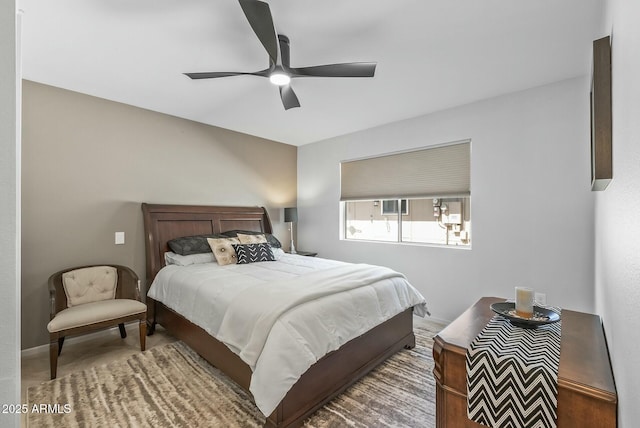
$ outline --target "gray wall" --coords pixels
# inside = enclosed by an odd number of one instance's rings
[[[298,248],[318,252],[324,257],[386,265],[406,274],[411,282],[425,295],[434,318],[451,320],[480,297],[486,295],[512,297],[515,285],[528,286],[546,294],[549,303],[572,309],[590,311],[594,309],[593,277],[594,229],[593,196],[590,191],[589,116],[589,83],[587,78],[578,78],[504,96],[300,147],[298,153],[298,199],[299,215]],[[472,250],[412,245],[347,241],[339,240],[340,161],[462,140],[471,139],[471,202]]]
[[[0,404],[20,404],[20,384],[19,335],[20,328],[19,315],[19,266],[20,262],[19,249],[20,236],[19,225],[20,195],[19,164],[20,149],[19,126],[19,82],[17,77],[19,73],[16,57],[18,39],[16,28],[16,10],[14,1],[2,1],[0,5],[0,79],[0,201],[0,241],[3,251],[0,260],[0,291],[2,295],[0,302]],[[19,415],[0,413],[0,427],[19,426]]]
[[[93,263],[117,263],[131,266],[142,279],[146,276],[141,202],[182,204],[267,206],[277,237],[286,243],[289,239],[280,208],[296,204],[296,147],[258,138],[32,82],[25,81],[23,99],[22,233],[22,349],[49,343],[46,327],[49,317],[47,279],[53,273],[64,268]],[[125,245],[114,245],[114,234],[117,230],[125,232]]]
[[[596,307],[603,317],[617,388],[619,403],[619,428],[638,427],[640,417],[640,343],[638,339],[640,332],[640,129],[640,88],[638,77],[640,73],[640,28],[637,21],[640,16],[640,2],[634,1],[613,0],[608,3],[608,17],[604,26],[603,34],[612,34],[613,126],[613,179],[608,188],[596,195],[596,254],[595,277]]]

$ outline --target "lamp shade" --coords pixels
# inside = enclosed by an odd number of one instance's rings
[[[297,208],[295,207],[290,207],[288,208],[284,208],[284,221],[287,222],[297,222],[298,218],[297,213]]]

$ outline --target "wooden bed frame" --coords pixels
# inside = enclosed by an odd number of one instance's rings
[[[326,355],[307,370],[294,385],[271,415],[267,417],[265,427],[287,427],[300,426],[307,417],[402,348],[412,348],[416,345],[413,330],[412,307],[347,343],[337,350]],[[261,207],[242,207],[167,205],[152,205],[143,203],[146,256],[146,272],[147,290],[158,272],[164,265],[164,253],[169,250],[167,242],[172,239],[183,236],[218,233],[236,229],[272,233],[272,227],[266,210]],[[147,297],[149,334],[153,334],[157,322],[171,334],[185,343],[213,365],[220,369],[245,390],[249,391],[251,371],[248,365],[222,343],[211,336],[204,330],[159,302]]]

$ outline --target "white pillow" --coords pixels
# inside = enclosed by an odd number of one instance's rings
[[[180,255],[173,252],[165,252],[165,264],[170,265],[186,266],[194,264],[209,263],[216,261],[213,253],[200,253],[188,255]]]
[[[273,253],[276,260],[279,260],[284,256],[285,252],[281,248],[277,248],[271,247],[272,253]]]

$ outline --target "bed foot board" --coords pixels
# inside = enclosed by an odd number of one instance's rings
[[[415,346],[412,309],[410,308],[345,344],[338,350],[327,354],[307,370],[292,388],[271,415],[265,420],[265,427],[291,428],[301,426],[308,417],[392,355],[404,348],[411,348]],[[167,332],[185,343],[205,359],[225,373],[243,389],[249,392],[251,369],[225,345],[211,337],[206,331],[187,320],[162,304],[156,303],[154,314],[150,321],[150,330],[154,327],[156,322],[165,328]]]
[[[391,356],[402,349],[409,349],[415,347],[415,336],[413,332],[413,314],[410,308],[341,347],[339,352],[333,352],[327,355],[314,364],[292,388],[276,409],[266,420],[265,427],[300,427],[306,419],[325,404],[344,391],[353,384]]]

